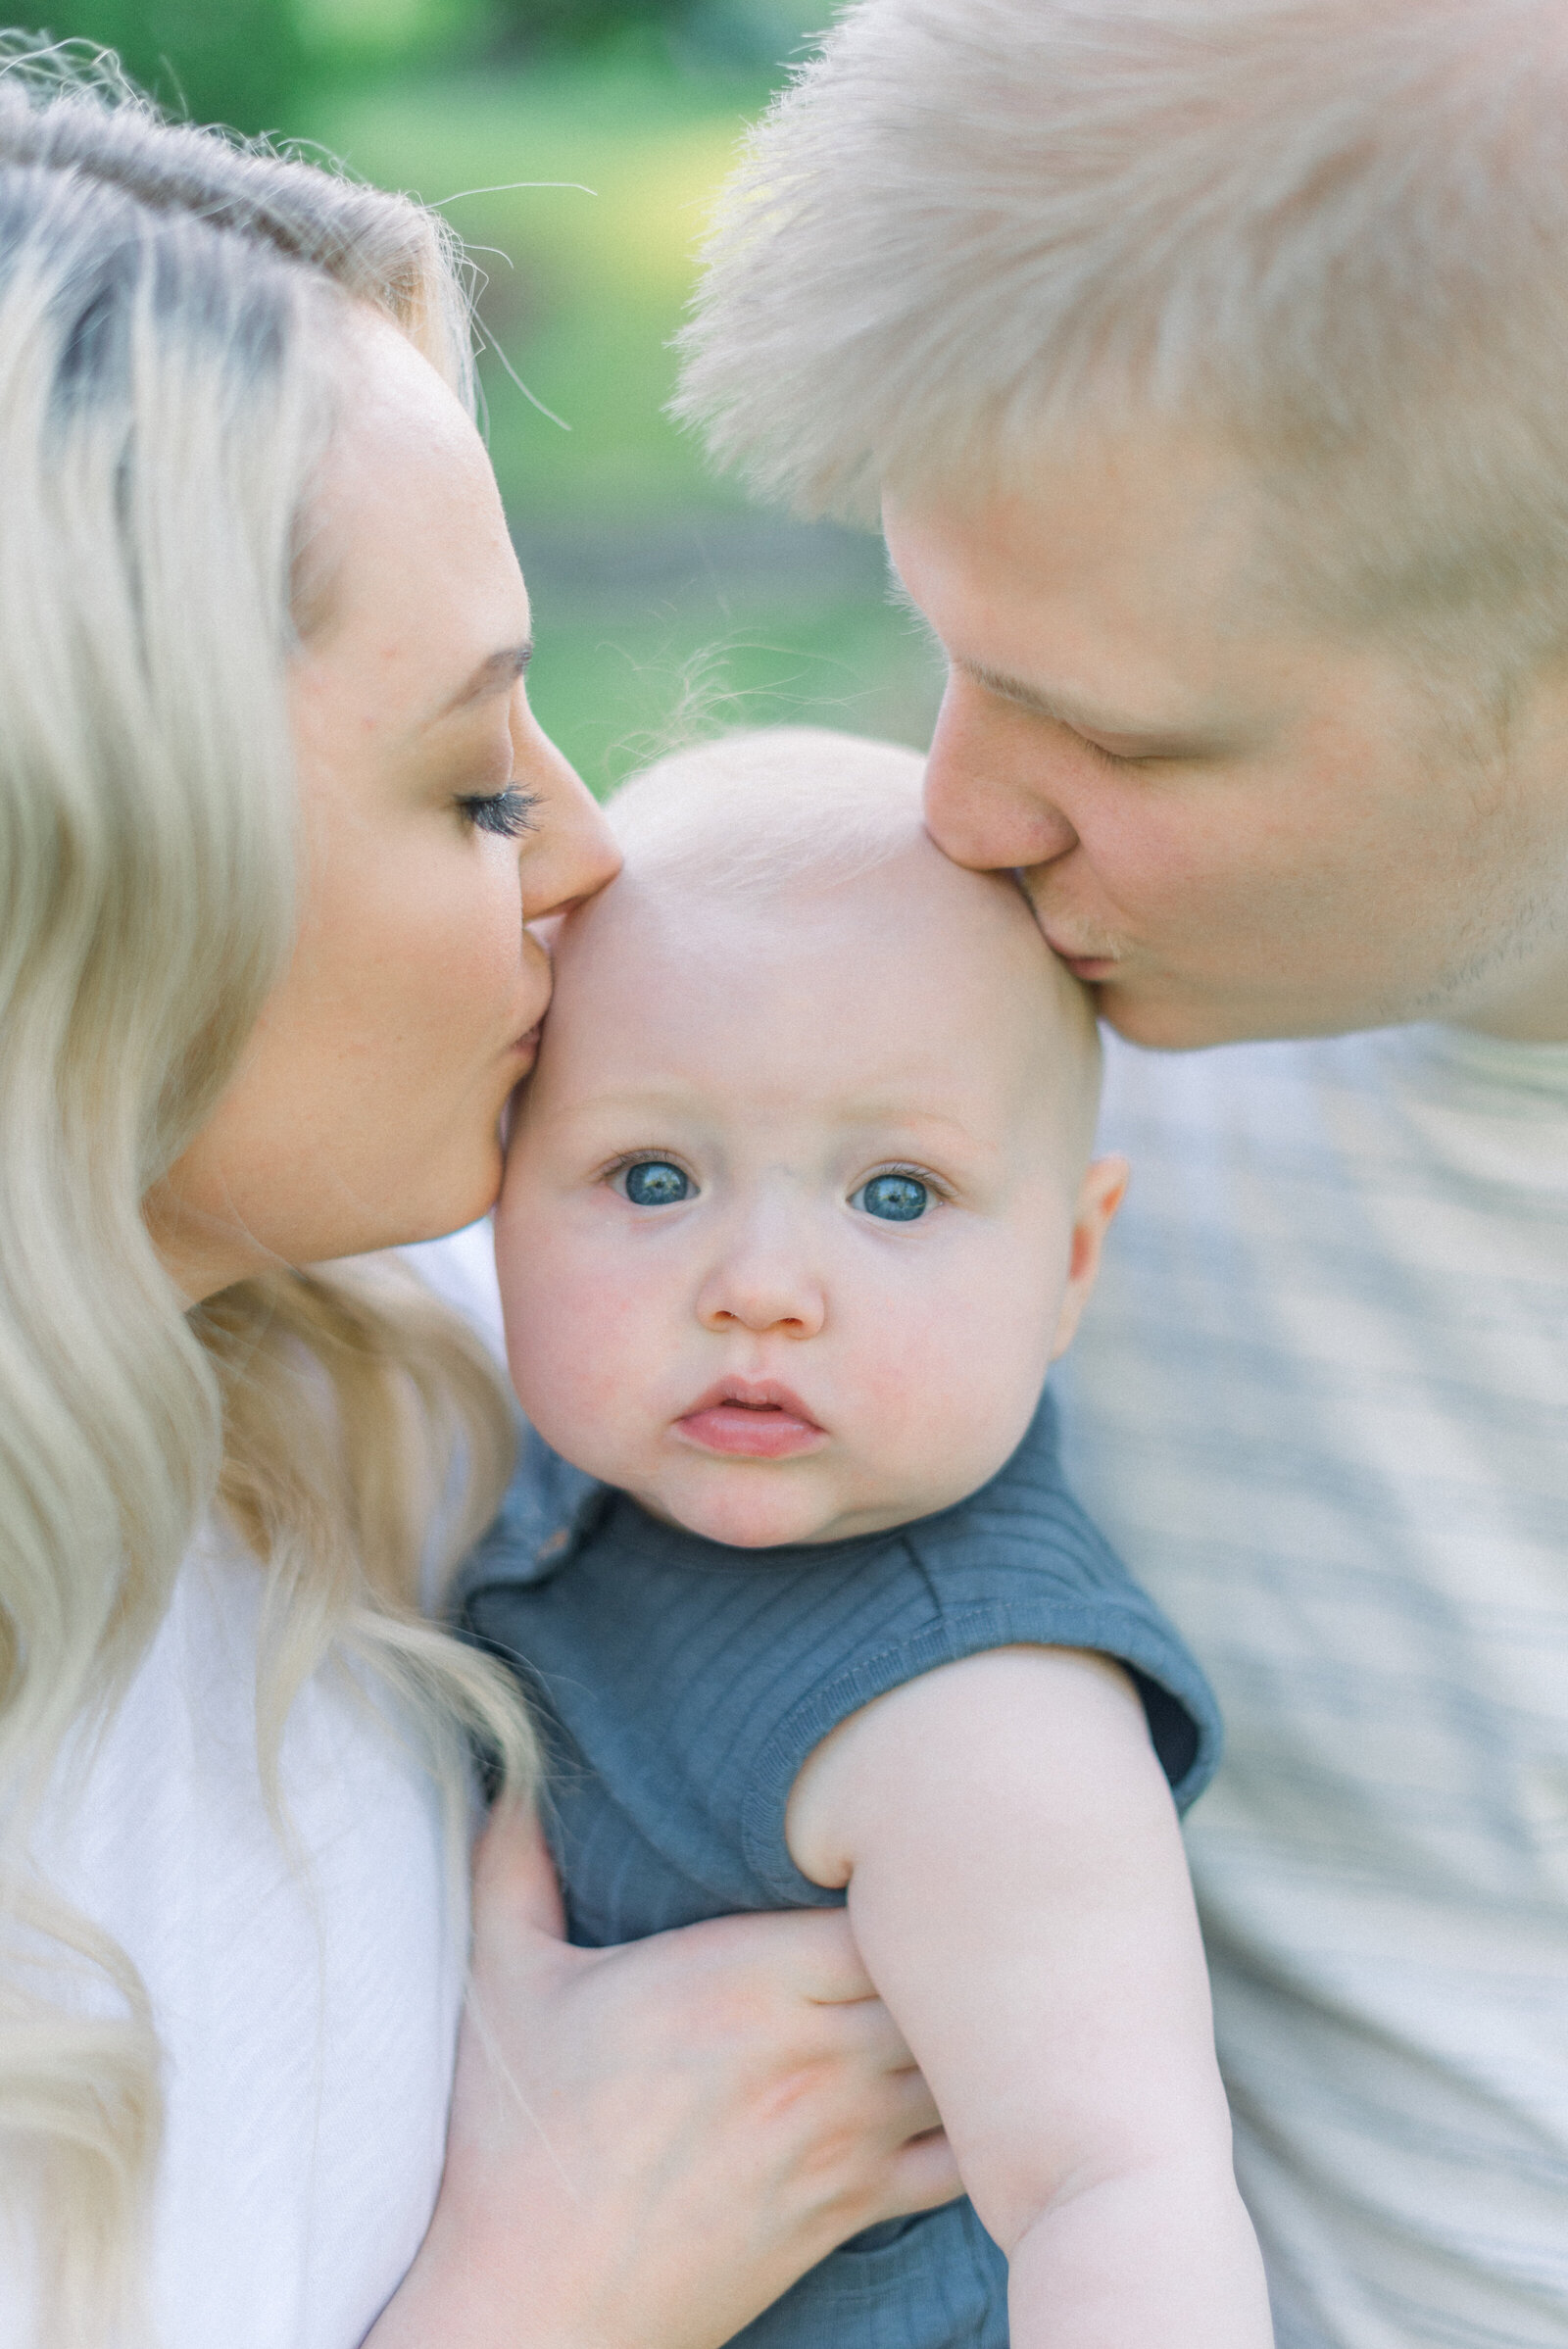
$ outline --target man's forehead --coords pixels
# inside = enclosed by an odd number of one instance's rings
[[[1277,599],[1261,592],[1257,500],[1250,482],[1196,480],[1192,492],[1151,496],[1144,480],[1086,457],[1081,466],[1043,467],[1039,479],[1005,491],[887,498],[884,516],[895,597],[933,627],[947,656],[992,689],[1080,732],[1135,735],[1212,728],[1253,688],[1286,620]]]
[[[1186,566],[1174,585],[1183,592],[1224,581],[1252,550],[1269,510],[1260,474],[1239,452],[1215,437],[1155,420],[1047,443],[1020,452],[989,475],[889,484],[883,496],[883,516],[891,534],[920,522],[1012,565],[1043,564],[1085,583],[1115,579],[1152,550],[1157,561],[1179,551]]]

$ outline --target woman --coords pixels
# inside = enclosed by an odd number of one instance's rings
[[[528,1734],[498,1675],[420,1619],[417,1599],[491,1510],[507,1464],[507,1411],[478,1346],[406,1277],[322,1262],[439,1234],[481,1213],[498,1185],[497,1121],[549,996],[546,960],[522,925],[600,886],[613,866],[599,815],[525,706],[528,605],[468,407],[467,319],[443,230],[418,208],[182,127],[33,57],[0,75],[0,1862],[5,1882],[0,2113],[11,2249],[0,2285],[3,2338],[255,2348],[717,2343],[856,2227],[956,2190],[928,2099],[833,1915],[728,1921],[618,1952],[568,1952],[551,1934],[551,1885],[525,1823]],[[470,1995],[452,2080],[465,1954],[466,1732],[495,1752],[506,1793],[478,1862]]]

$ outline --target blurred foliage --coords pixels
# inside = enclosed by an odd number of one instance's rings
[[[752,67],[783,55],[798,41],[810,14],[788,0],[54,0],[45,24],[54,38],[81,38],[116,52],[132,78],[170,107],[196,120],[221,122],[245,131],[291,130],[316,86],[377,67],[442,64],[457,67],[622,49]]]
[[[831,0],[72,0],[54,9],[50,29],[118,48],[132,74],[179,112],[316,141],[368,180],[413,191],[445,210],[485,278],[479,296],[485,428],[534,604],[540,650],[529,687],[543,720],[599,789],[664,742],[705,723],[806,719],[923,742],[934,708],[936,671],[924,643],[888,604],[876,542],[760,514],[707,468],[699,445],[668,420],[675,333],[692,281],[694,245],[739,137]]]
[[[311,128],[364,177],[412,189],[443,209],[484,273],[477,314],[491,352],[481,368],[492,456],[514,508],[555,527],[588,511],[631,524],[666,508],[735,503],[735,492],[712,481],[694,439],[677,432],[662,412],[675,378],[670,343],[692,279],[694,250],[713,189],[727,171],[741,127],[744,99],[760,106],[767,85],[718,86],[664,67],[583,61],[552,70],[458,78],[440,90],[405,83],[333,97]],[[507,364],[515,368],[538,407],[508,378]]]
[[[478,317],[494,347],[481,364],[488,438],[535,608],[538,650],[529,689],[542,720],[600,789],[671,739],[708,724],[806,720],[924,743],[933,713],[938,672],[923,638],[888,602],[877,541],[858,534],[804,527],[754,510],[734,483],[714,477],[695,437],[676,428],[664,410],[676,376],[671,343],[692,282],[695,245],[748,118],[760,110],[777,76],[625,49],[500,73],[368,87],[333,98],[310,127],[359,172],[440,203],[486,273]]]
[[[590,48],[633,25],[663,24],[690,13],[675,0],[493,0],[492,24],[502,37],[524,47],[546,46]]]
[[[131,76],[167,106],[197,120],[223,122],[249,131],[285,125],[298,103],[308,68],[307,46],[299,19],[285,0],[54,0],[44,24],[55,38],[82,38],[115,51]]]

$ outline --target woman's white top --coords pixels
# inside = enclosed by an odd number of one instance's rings
[[[355,2349],[407,2269],[427,2227],[438,2185],[466,1950],[464,1869],[451,1869],[441,1800],[433,1782],[387,1722],[343,1675],[320,1675],[296,1699],[282,1739],[281,1793],[294,1847],[280,1841],[259,1784],[254,1695],[261,1569],[209,1540],[186,1560],[170,1612],[77,1794],[49,1823],[43,1856],[52,1883],[124,1947],[149,1990],[165,2058],[166,2133],[156,2191],[152,2287],[155,2341],[171,2349]],[[34,2326],[16,2307],[16,2275],[0,2283],[0,2341],[27,2342]]]

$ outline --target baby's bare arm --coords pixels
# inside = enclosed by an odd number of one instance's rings
[[[1078,1651],[1020,1646],[972,1657],[906,1685],[844,1723],[810,1758],[792,1796],[787,1835],[798,1865],[817,1883],[848,1885],[851,1920],[867,1968],[930,2082],[976,2210],[1010,2261],[1010,2325],[1015,2349],[1121,2349],[1157,2339],[1164,2349],[1265,2349],[1272,2336],[1259,2254],[1232,2177],[1230,2121],[1214,2058],[1206,1975],[1175,1812],[1134,1691],[1116,1667]]]

